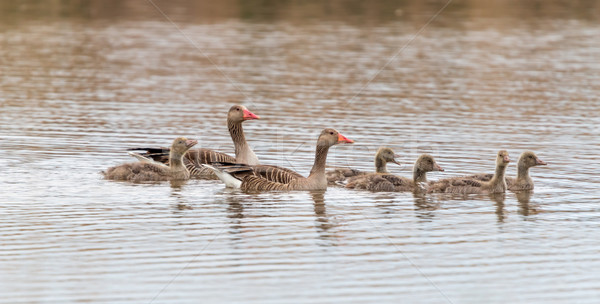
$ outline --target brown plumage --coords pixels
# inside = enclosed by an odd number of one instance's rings
[[[262,165],[252,166],[234,163],[213,163],[212,165],[220,169],[225,171],[237,179],[242,180],[248,175],[253,175],[269,181],[286,184],[297,178],[303,178],[302,175],[290,169],[278,166],[268,165]]]
[[[235,105],[230,108],[228,112],[227,121],[229,132],[234,143],[236,157],[209,149],[201,148],[188,151],[184,159],[184,163],[190,172],[192,177],[199,178],[216,178],[213,172],[206,168],[202,167],[202,164],[218,162],[227,163],[239,163],[251,165],[259,165],[259,160],[246,141],[242,125],[243,121],[250,120],[259,119],[260,117],[252,113],[245,107],[241,105]],[[136,148],[128,150],[137,151],[145,151],[141,155],[162,163],[168,164],[169,160],[169,148]]]
[[[385,147],[380,147],[375,155],[375,163],[376,173],[389,173],[387,169],[387,163],[390,162],[401,165],[396,159],[397,156],[391,148]],[[356,169],[346,168],[337,168],[326,172],[328,183],[330,185],[334,185],[345,181],[349,178],[356,176],[368,174],[370,172],[361,171]]]
[[[183,157],[189,149],[198,142],[195,140],[191,140],[181,137],[174,140],[170,149],[169,166],[159,163],[139,162],[133,163],[129,163],[109,168],[103,173],[106,179],[117,180],[123,180],[135,182],[151,181],[185,180],[190,178],[190,173],[183,163]]]
[[[468,177],[458,177],[445,179],[429,183],[428,188],[428,192],[454,193],[467,194],[477,194],[502,193],[506,191],[507,187],[505,179],[505,170],[510,161],[510,159],[507,151],[501,149],[497,155],[495,172],[489,181],[484,181],[476,179],[477,176],[483,176],[483,174],[475,175]]]
[[[225,166],[219,166],[211,167],[228,186],[236,186],[245,191],[292,190],[323,190],[327,188],[327,181],[325,173],[325,166],[327,154],[330,147],[339,143],[352,143],[353,141],[345,137],[335,130],[327,128],[322,131],[317,141],[316,152],[314,164],[309,176],[305,177],[291,170],[279,167],[262,165],[260,166],[246,166],[241,164]]]
[[[542,165],[547,165],[547,163],[539,159],[534,152],[529,151],[525,151],[520,155],[517,165],[517,177],[504,177],[507,184],[507,189],[513,191],[519,191],[532,190],[534,189],[534,185],[533,181],[529,175],[529,169],[532,167]],[[493,174],[477,174],[479,175],[468,176],[468,178],[472,178],[478,180],[484,181],[488,181],[492,179]]]
[[[430,154],[422,154],[417,160],[413,168],[413,179],[398,176],[387,173],[373,173],[352,177],[347,180],[346,188],[355,189],[374,191],[401,192],[407,191],[424,192],[427,182],[426,173],[433,171],[444,171],[444,169],[436,163],[435,159]]]

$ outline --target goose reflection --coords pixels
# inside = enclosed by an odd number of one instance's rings
[[[227,220],[229,228],[229,234],[232,235],[232,241],[236,243],[242,240],[241,236],[244,230],[244,218],[246,217],[244,213],[243,197],[241,197],[236,193],[224,193],[225,200],[227,204],[226,210],[227,214]],[[225,189],[224,192],[230,192],[230,189]]]
[[[175,211],[189,210],[193,209],[191,206],[183,196],[181,192],[183,188],[183,186],[188,181],[184,180],[172,180],[171,182],[170,180],[171,191],[171,195],[174,199],[175,203]]]
[[[520,192],[515,192],[515,194],[519,203],[519,207],[518,212],[520,215],[527,216],[534,214],[536,214],[540,211],[536,208],[535,204],[530,204],[531,197],[533,193],[532,191],[518,191]]]
[[[431,197],[423,193],[418,192],[414,192],[413,194],[416,217],[422,220],[431,221],[435,216],[434,211],[439,210],[440,206],[439,202],[435,200]]]
[[[490,199],[496,203],[496,210],[495,212],[497,216],[497,219],[498,223],[503,223],[506,218],[505,212],[504,208],[505,206],[504,202],[506,197],[505,193],[492,193],[488,195]]]
[[[320,239],[324,240],[329,242],[328,245],[337,245],[334,243],[330,243],[333,241],[337,241],[337,236],[333,233],[329,231],[331,228],[336,226],[334,223],[330,222],[330,217],[327,213],[326,205],[324,199],[324,191],[311,191],[310,194],[314,202],[315,224],[316,229]]]

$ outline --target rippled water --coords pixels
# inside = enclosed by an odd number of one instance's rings
[[[107,12],[92,17],[60,12],[49,18],[39,17],[35,7],[1,7],[5,21],[0,23],[0,166],[0,292],[3,303],[66,303],[70,302],[157,303],[237,302],[242,303],[397,303],[497,303],[518,302],[597,303],[600,298],[598,160],[600,121],[600,24],[585,10],[565,9],[559,4],[534,15],[526,6],[499,16],[457,2],[418,35],[414,36],[443,3],[365,10],[349,8],[340,18],[319,16],[302,21],[306,14],[319,9],[284,7],[257,13],[241,6],[241,17],[231,13],[229,5],[187,10],[181,1],[164,10],[176,23],[167,22],[151,5],[127,2],[126,8],[141,13],[111,18]],[[381,145],[391,146],[402,156],[403,168],[389,166],[394,173],[410,176],[411,164],[423,151],[432,153],[447,172],[428,175],[433,179],[478,172],[492,172],[496,150],[507,149],[515,161],[523,150],[533,150],[550,165],[530,171],[537,187],[532,195],[452,197],[435,195],[418,198],[409,193],[371,193],[332,188],[323,193],[302,192],[247,194],[225,188],[217,181],[192,180],[184,184],[135,184],[102,180],[99,170],[131,160],[123,151],[131,146],[167,146],[176,135],[199,139],[200,145],[234,153],[224,121],[228,107],[241,102],[263,119],[244,123],[246,135],[263,163],[284,165],[307,175],[312,164],[315,140],[322,127],[334,127],[357,143],[333,148],[327,164],[371,170],[374,151]],[[507,174],[516,175],[514,162]]]

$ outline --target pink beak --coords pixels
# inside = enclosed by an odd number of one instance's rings
[[[536,158],[536,165],[547,165],[547,163],[543,161],[538,158]]]
[[[198,143],[198,141],[196,140],[186,140],[186,145],[189,149],[190,148]]]
[[[438,171],[444,172],[445,171],[440,165],[436,164],[435,163],[435,167],[437,170]]]
[[[506,155],[503,157],[503,161],[506,163],[510,162],[510,159],[508,155]]]
[[[258,116],[246,109],[244,109],[243,112],[243,119],[246,120],[260,119],[260,117]]]

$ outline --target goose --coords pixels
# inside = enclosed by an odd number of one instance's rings
[[[236,158],[227,154],[209,149],[201,148],[188,151],[185,157],[184,162],[193,177],[200,178],[210,178],[215,179],[216,177],[211,171],[201,166],[203,164],[217,162],[239,163],[251,165],[258,165],[259,161],[256,155],[246,141],[242,125],[243,121],[260,119],[260,117],[251,112],[244,105],[234,105],[228,110],[227,121],[228,129],[234,144]],[[128,150],[135,151],[145,151],[145,153],[137,154],[129,154],[139,159],[144,158],[150,158],[155,161],[167,164],[169,160],[169,148],[134,148]]]
[[[387,169],[387,163],[391,162],[401,166],[400,162],[396,160],[396,157],[400,157],[390,148],[386,147],[380,147],[377,151],[375,155],[375,163],[376,173],[389,173]],[[326,172],[328,184],[333,185],[337,184],[342,183],[349,178],[355,176],[368,174],[368,172],[358,170],[349,168],[337,168]]]
[[[327,181],[325,171],[326,158],[329,148],[334,145],[341,143],[353,143],[354,141],[347,138],[334,129],[326,128],[321,133],[317,141],[315,158],[313,166],[308,177],[304,177],[297,173],[291,170],[273,166],[266,166],[274,170],[270,174],[282,174],[279,172],[288,172],[296,178],[291,178],[286,181],[275,181],[271,178],[260,172],[256,168],[264,168],[265,166],[251,166],[240,164],[221,166],[217,164],[213,165],[203,165],[210,169],[229,187],[240,188],[244,191],[285,190],[325,190],[327,187]]]
[[[534,184],[532,179],[529,175],[529,169],[534,166],[547,165],[547,163],[538,158],[534,152],[530,151],[526,151],[521,154],[517,163],[517,178],[510,177],[506,177],[505,180],[507,184],[507,189],[513,191],[525,191],[534,189]],[[491,180],[494,174],[478,174],[470,177],[478,180],[487,181]]]
[[[191,174],[184,164],[183,158],[187,151],[193,146],[197,144],[197,140],[189,140],[183,137],[179,137],[174,140],[170,148],[169,165],[151,161],[142,161],[134,163],[129,163],[109,168],[103,173],[106,179],[113,180],[122,180],[135,182],[152,181],[188,180]]]
[[[441,180],[429,183],[428,188],[428,192],[456,193],[465,194],[479,194],[502,193],[506,191],[507,187],[505,179],[505,170],[510,161],[509,153],[505,150],[502,150],[497,153],[496,164],[496,170],[492,177],[489,181],[483,181],[470,177],[458,177]]]
[[[356,176],[348,179],[345,187],[351,189],[375,191],[400,192],[408,191],[423,192],[425,191],[425,186],[427,183],[426,173],[434,171],[445,171],[435,160],[434,157],[428,154],[422,154],[417,160],[413,168],[413,179],[402,177],[387,173],[374,173]]]

